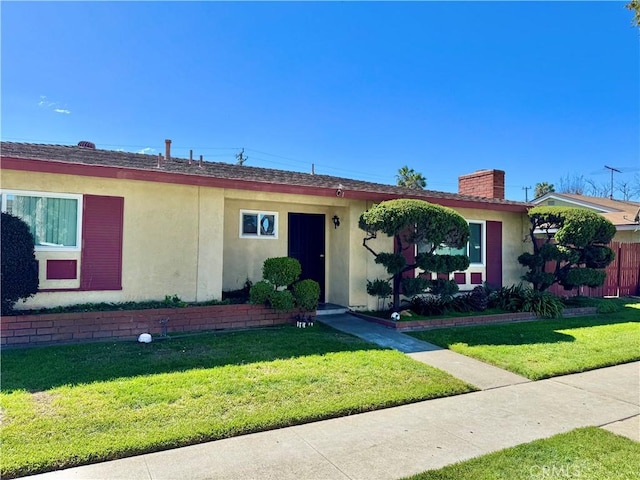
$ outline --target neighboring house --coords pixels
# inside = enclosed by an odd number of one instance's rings
[[[617,257],[606,269],[607,275],[604,286],[594,289],[583,287],[577,292],[581,295],[600,296],[636,295],[640,293],[640,203],[574,194],[550,192],[532,201],[534,205],[561,206],[584,208],[598,213],[612,222],[616,227],[616,233],[610,245]],[[556,287],[551,290],[555,293],[565,295],[568,293]]]
[[[96,149],[89,141],[70,146],[2,142],[0,154],[2,175],[2,209],[26,219],[35,235],[40,277],[40,292],[19,307],[32,308],[90,302],[142,301],[176,294],[186,301],[201,301],[221,298],[222,292],[241,288],[246,280],[259,281],[263,262],[267,257],[290,256],[300,259],[304,277],[316,279],[322,287],[322,300],[356,309],[375,308],[376,300],[366,294],[366,280],[389,276],[362,245],[364,234],[358,227],[359,215],[376,202],[397,198],[418,198],[455,209],[470,222],[472,235],[469,247],[471,264],[468,270],[451,275],[464,291],[484,282],[497,286],[519,283],[523,270],[516,257],[528,248],[525,242],[527,204],[504,200],[504,171],[484,170],[459,178],[459,194],[410,189],[343,178],[171,157],[170,140],[165,141],[165,155],[154,156]],[[369,245],[381,252],[393,250],[391,238],[379,238]]]
[[[640,202],[623,201],[606,198],[581,195],[575,194],[551,192],[533,200],[533,205],[558,206],[562,206],[584,208],[598,213],[612,222],[616,227],[617,231],[613,241],[624,243],[640,243]]]

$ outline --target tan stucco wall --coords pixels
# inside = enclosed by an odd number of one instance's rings
[[[25,307],[50,306],[89,302],[161,299],[166,295],[177,295],[188,301],[219,298],[221,290],[222,252],[222,235],[219,229],[223,208],[222,191],[189,186],[124,180],[4,170],[2,176],[2,189],[64,193],[91,194],[124,197],[123,254],[122,291],[58,292],[42,292],[27,301]],[[42,266],[46,258],[76,258],[80,264],[80,256],[41,251],[36,254]],[[66,284],[49,281],[42,283],[41,288],[70,288]]]
[[[361,245],[365,234],[357,227],[360,214],[371,206],[371,202],[335,197],[324,197],[190,186],[126,180],[3,170],[2,175],[2,189],[117,196],[124,197],[123,291],[57,292],[40,292],[26,303],[25,307],[40,307],[89,302],[160,299],[175,294],[188,301],[220,298],[223,290],[234,290],[243,286],[247,278],[254,282],[261,279],[263,262],[267,257],[287,256],[288,212],[325,214],[325,237],[326,301],[360,309],[376,309],[378,300],[366,294],[366,281],[389,277],[383,266],[375,264],[373,255]],[[527,248],[525,214],[469,209],[460,209],[459,213],[469,220],[495,220],[503,222],[503,284],[519,283],[523,270],[516,259]],[[239,238],[240,210],[269,211],[278,213],[278,239]],[[79,252],[37,252],[43,266],[47,258],[82,259]],[[377,252],[393,251],[392,239],[383,235],[367,244]],[[49,281],[41,284],[41,288],[77,288],[77,281]],[[331,217],[339,215],[341,226],[335,229]]]
[[[325,277],[326,301],[337,303],[346,300],[343,287],[348,281],[348,271],[343,256],[343,250],[348,242],[348,224],[345,212],[349,201],[339,198],[316,197],[290,194],[279,194],[233,190],[225,190],[224,221],[223,284],[223,290],[234,290],[242,287],[247,279],[256,282],[262,278],[262,266],[265,259],[272,257],[288,256],[288,213],[325,214]],[[278,238],[240,238],[240,214],[241,210],[274,212],[278,214]],[[331,218],[337,214],[341,220],[341,226],[335,229]]]
[[[358,221],[361,214],[372,206],[371,202],[360,201],[352,203],[349,215],[350,226],[349,261],[350,276],[349,289],[349,301],[347,305],[354,310],[377,310],[377,298],[367,295],[366,290],[367,280],[373,281],[377,278],[387,279],[389,275],[383,266],[375,263],[375,257],[363,247],[363,240],[366,234],[358,226]],[[368,240],[367,245],[377,253],[393,251],[393,239],[384,235],[379,235],[376,239]]]

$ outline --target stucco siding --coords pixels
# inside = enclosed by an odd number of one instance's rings
[[[199,214],[198,187],[156,183],[4,170],[2,174],[2,189],[116,196],[124,198],[124,217],[122,281],[122,291],[66,291],[40,292],[20,306],[32,308],[90,302],[160,299],[167,295],[176,294],[185,300],[192,301],[196,299],[198,251],[198,224]],[[47,251],[38,251],[36,256],[41,266],[49,259],[77,259],[80,268],[80,255],[75,252],[66,253]],[[39,288],[78,288],[68,280],[62,282],[44,280]]]
[[[358,218],[372,202],[345,197],[302,195],[122,179],[2,170],[2,189],[119,197],[124,199],[122,251],[122,290],[104,291],[78,291],[79,280],[47,280],[44,274],[47,259],[76,260],[81,272],[81,252],[39,251],[41,289],[61,289],[57,291],[40,292],[20,307],[46,307],[88,302],[112,302],[162,299],[166,295],[177,295],[185,301],[201,301],[220,298],[223,291],[241,288],[247,279],[256,282],[262,278],[262,265],[266,258],[288,255],[288,213],[324,214],[325,238],[325,301],[360,309],[377,309],[377,299],[366,294],[366,281],[389,277],[384,267],[375,263],[374,257],[362,244],[365,233],[358,228]],[[503,285],[519,283],[523,270],[516,259],[526,248],[526,214],[479,209],[459,209],[459,213],[468,220],[502,222]],[[240,214],[242,210],[277,213],[277,238],[243,238],[240,234]],[[377,252],[393,252],[393,239],[382,235],[367,244]],[[334,228],[332,218],[336,214],[340,219],[340,227]]]
[[[348,201],[340,198],[333,198],[233,190],[227,189],[225,193],[224,216],[224,236],[222,288],[225,291],[241,288],[247,279],[253,282],[259,281],[262,277],[262,266],[265,258],[287,256],[288,252],[288,213],[319,214],[325,215],[325,277],[326,301],[337,303],[345,299],[343,286],[347,283],[349,274],[344,252],[348,239],[349,223],[346,217]],[[242,210],[261,212],[275,212],[278,216],[277,238],[240,238],[240,214]],[[341,226],[335,229],[332,220],[333,215],[339,215]]]

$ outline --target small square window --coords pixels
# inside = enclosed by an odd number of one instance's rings
[[[240,213],[240,238],[269,238],[273,239],[277,238],[278,230],[278,214],[275,212],[265,212],[241,210]]]

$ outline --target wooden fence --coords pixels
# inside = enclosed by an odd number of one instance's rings
[[[608,245],[615,253],[615,259],[606,269],[606,277],[604,285],[596,288],[582,287],[569,291],[564,290],[562,287],[556,284],[551,287],[548,291],[561,296],[573,296],[577,295],[594,297],[611,296],[623,296],[640,295],[640,243],[630,243],[612,242]]]

